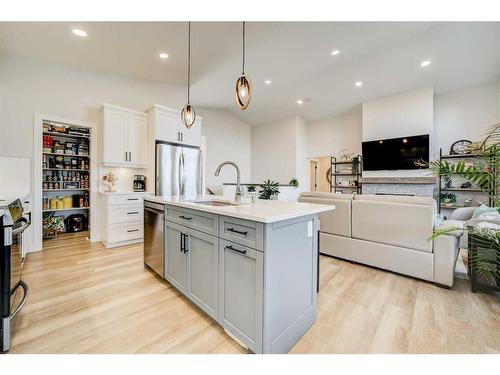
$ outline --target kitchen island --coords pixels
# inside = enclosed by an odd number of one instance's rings
[[[222,326],[228,334],[241,344],[256,353],[287,353],[316,320],[317,269],[318,253],[317,233],[319,229],[318,214],[335,208],[334,206],[282,201],[259,201],[255,203],[230,203],[227,198],[210,196],[181,197],[175,196],[144,196],[145,222],[145,263],[169,282]]]

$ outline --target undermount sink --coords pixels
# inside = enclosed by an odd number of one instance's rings
[[[227,201],[215,200],[208,200],[204,201],[193,201],[193,203],[206,205],[217,206],[232,206],[239,205],[236,203]]]

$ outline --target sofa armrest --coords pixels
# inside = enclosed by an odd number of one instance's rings
[[[434,239],[433,247],[434,255],[434,282],[449,287],[453,286],[455,265],[457,260],[460,249],[459,248],[459,244],[460,236],[442,235]]]

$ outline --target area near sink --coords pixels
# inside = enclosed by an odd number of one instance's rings
[[[151,196],[145,198],[145,264],[169,282],[196,305],[220,324],[231,337],[255,353],[287,353],[316,320],[316,303],[318,272],[318,247],[319,213],[333,210],[335,206],[279,201],[261,201],[250,204],[240,204],[215,196],[180,197],[176,196]]]

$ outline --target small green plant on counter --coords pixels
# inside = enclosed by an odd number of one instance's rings
[[[256,190],[256,185],[251,184],[247,186],[247,192],[255,192]]]
[[[297,179],[296,178],[292,178],[289,183],[289,185],[293,186],[294,187],[298,187],[299,185],[299,183]]]
[[[271,199],[271,197],[275,195],[277,196],[279,193],[279,182],[272,181],[268,179],[268,180],[264,181],[264,183],[260,185],[261,190],[260,192],[259,199],[263,199],[267,200]]]

